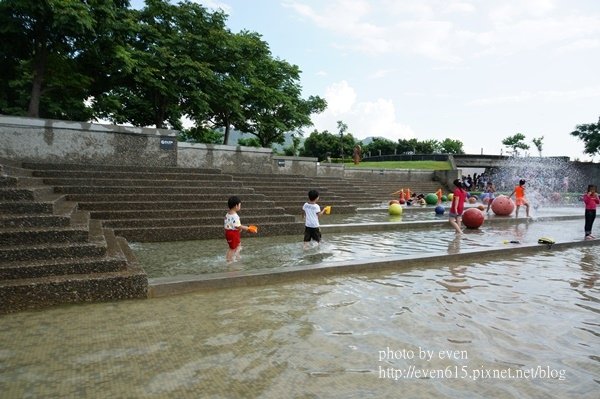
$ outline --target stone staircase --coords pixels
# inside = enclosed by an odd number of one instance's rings
[[[278,207],[282,207],[289,214],[301,217],[303,204],[308,200],[308,191],[314,189],[318,191],[320,198],[318,203],[322,206],[332,206],[336,214],[347,214],[356,212],[356,206],[352,201],[356,197],[349,182],[339,178],[329,180],[325,179],[308,177],[303,175],[254,174],[233,174],[234,178],[253,188],[256,193],[260,193],[273,202]]]
[[[128,240],[141,242],[216,239],[223,239],[223,217],[227,210],[226,202],[229,196],[236,195],[242,199],[241,219],[244,225],[259,225],[259,236],[267,236],[287,234],[301,234],[304,226],[271,199],[257,192],[249,185],[215,169],[86,165],[25,163],[24,167],[32,170],[31,174],[53,188],[54,192],[65,195],[67,200],[78,203],[79,209],[89,212],[93,220],[102,220],[103,226],[113,229],[116,235],[123,236]]]
[[[0,314],[24,309],[45,307],[58,304],[91,301],[106,301],[130,298],[145,298],[147,294],[147,279],[143,270],[139,267],[124,238],[116,237],[110,228],[104,228],[99,220],[90,220],[89,213],[78,208],[75,202],[67,201],[65,195],[55,193],[38,178],[33,177],[30,171],[6,162],[0,162]]]

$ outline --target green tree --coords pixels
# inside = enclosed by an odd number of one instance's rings
[[[286,132],[298,131],[305,127],[312,125],[311,114],[322,112],[326,107],[325,100],[317,96],[310,96],[306,100],[301,97],[301,87],[299,83],[300,70],[297,66],[289,64],[285,61],[271,58],[258,60],[251,84],[248,91],[247,101],[244,105],[245,122],[243,126],[238,126],[239,130],[256,136],[263,147],[270,147],[273,143],[280,144],[284,143],[284,136]]]
[[[249,137],[247,138],[239,138],[238,141],[238,145],[242,146],[253,147],[258,147],[258,148],[262,147],[261,143],[257,137]]]
[[[92,111],[84,105],[84,101],[88,96],[95,82],[101,82],[104,64],[90,63],[85,61],[94,58],[92,54],[101,54],[104,60],[112,59],[119,43],[120,36],[114,34],[116,25],[127,12],[128,0],[92,0],[84,1],[62,0],[2,0],[0,4],[0,72],[2,79],[0,86],[0,112],[4,113],[40,117],[87,120]]]
[[[524,142],[526,136],[521,133],[516,134],[508,137],[502,140],[502,144],[507,147],[511,149],[514,156],[518,156],[518,149],[526,150],[531,147]]]
[[[440,144],[440,150],[442,153],[449,154],[464,154],[463,145],[462,141],[458,140],[454,140],[449,138],[445,138]]]
[[[209,43],[207,54],[204,58],[209,64],[213,75],[208,79],[206,88],[208,108],[204,107],[202,103],[198,106],[187,107],[187,114],[198,123],[209,123],[213,128],[224,128],[223,144],[227,144],[232,128],[240,130],[244,129],[246,120],[244,110],[249,100],[248,95],[251,91],[256,65],[256,60],[270,58],[269,46],[261,40],[259,34],[245,31],[235,35],[224,29],[211,29],[196,40],[203,40]]]
[[[98,101],[98,114],[115,122],[120,123],[128,122],[138,126],[154,125],[158,128],[170,127],[181,129],[181,117],[186,113],[199,113],[198,109],[208,110],[205,88],[212,75],[210,67],[204,60],[209,43],[200,36],[212,27],[217,30],[224,29],[224,15],[219,12],[210,14],[202,6],[186,1],[173,6],[167,0],[146,0],[146,7],[141,10],[132,10],[137,21],[135,33],[130,36],[130,56],[128,68],[121,71],[120,83]]]
[[[193,142],[209,144],[223,144],[223,133],[220,132],[211,128],[207,128],[202,126],[195,126],[188,129],[183,129],[180,133],[178,137],[179,141]]]
[[[300,152],[300,156],[315,157],[321,161],[325,160],[329,157],[339,154],[340,145],[339,144],[339,138],[326,130],[321,132],[315,130],[304,140],[304,145]]]
[[[403,154],[416,153],[418,144],[418,140],[414,138],[410,139],[400,139],[398,140],[397,149],[397,153],[399,154]]]
[[[575,130],[569,134],[578,138],[584,142],[584,153],[588,154],[592,156],[600,154],[600,117],[597,123],[583,124],[577,125]]]
[[[434,139],[430,140],[418,141],[416,148],[416,152],[420,154],[433,154],[440,151],[441,147],[440,142]]]
[[[532,142],[535,146],[538,152],[540,157],[542,157],[542,153],[543,143],[544,136],[540,136],[542,137],[532,139]]]
[[[378,156],[380,151],[382,155],[387,155],[394,154],[396,150],[396,143],[390,140],[385,138],[375,137],[369,144],[363,147],[363,153],[369,153],[373,156]]]

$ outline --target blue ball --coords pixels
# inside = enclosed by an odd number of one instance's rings
[[[438,215],[443,215],[445,211],[445,208],[442,206],[440,205],[435,208],[435,213]]]

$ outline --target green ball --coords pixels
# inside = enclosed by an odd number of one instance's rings
[[[399,204],[391,204],[388,209],[389,214],[397,216],[402,215],[403,209],[401,205]]]
[[[442,201],[444,202],[448,201],[448,196],[446,195],[442,195]]]
[[[425,196],[425,200],[427,204],[432,205],[433,205],[437,204],[438,198],[436,194],[434,193],[430,193]]]

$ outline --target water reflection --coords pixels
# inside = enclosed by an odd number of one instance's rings
[[[524,257],[509,257],[501,261],[459,262],[440,263],[439,267],[315,278],[263,287],[227,289],[149,300],[61,307],[40,312],[26,312],[3,316],[0,325],[0,387],[3,397],[110,397],[319,398],[379,398],[410,397],[597,398],[598,386],[598,351],[600,300],[598,281],[600,248],[591,247]],[[385,369],[405,370],[411,367],[430,370],[467,370],[470,378],[402,378],[397,380],[385,376]],[[521,378],[486,378],[485,370],[511,370],[512,374],[534,369],[562,372],[553,377]],[[446,239],[443,248],[467,243]],[[431,353],[430,357],[418,356],[422,351]],[[479,379],[471,378],[477,370]]]
[[[289,268],[326,262],[371,261],[393,256],[428,255],[449,253],[454,254],[462,251],[491,248],[505,248],[511,240],[523,244],[535,244],[540,237],[550,236],[558,242],[562,241],[581,240],[581,220],[560,221],[560,229],[556,228],[557,222],[521,222],[484,225],[479,229],[465,229],[460,241],[446,223],[442,225],[425,229],[354,233],[349,234],[337,233],[324,233],[321,245],[306,250],[302,249],[302,237],[288,236],[253,238],[244,238],[244,249],[242,253],[242,261],[228,265],[225,261],[226,244],[224,240],[214,240],[156,243],[132,243],[132,247],[142,266],[150,277],[165,277],[181,275],[193,275],[240,270],[279,268]]]

